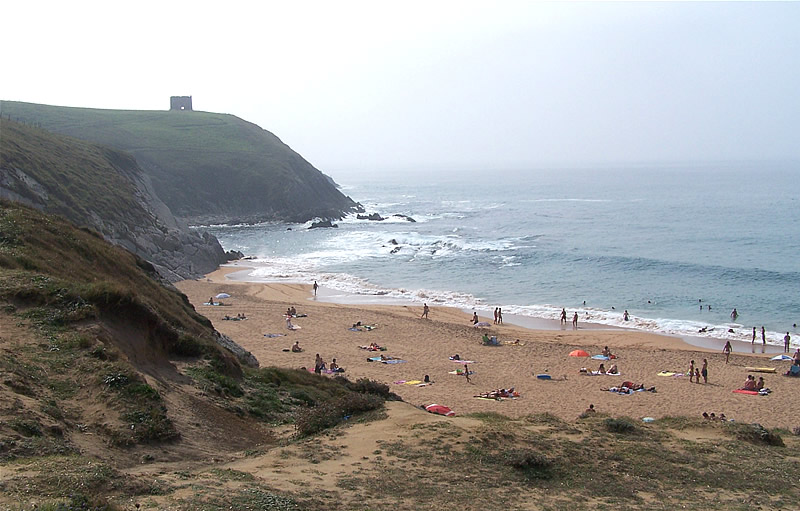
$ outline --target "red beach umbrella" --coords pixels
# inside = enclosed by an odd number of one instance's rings
[[[591,356],[585,351],[583,350],[574,350],[568,354],[570,355],[568,356],[575,357],[587,357]]]

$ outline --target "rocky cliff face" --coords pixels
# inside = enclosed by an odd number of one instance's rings
[[[150,178],[140,169],[132,156],[119,151],[56,135],[43,130],[3,120],[3,135],[0,141],[0,197],[24,203],[47,212],[59,214],[79,226],[87,226],[99,232],[106,240],[123,247],[152,263],[166,280],[173,281],[197,277],[212,271],[228,259],[217,239],[208,234],[195,232],[177,220],[154,192]]]

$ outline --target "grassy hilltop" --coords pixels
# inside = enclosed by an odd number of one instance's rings
[[[193,111],[132,111],[63,107],[17,102],[1,101],[0,112],[3,117],[38,126],[54,132],[102,144],[131,153],[150,176],[157,194],[178,217],[187,218],[190,222],[279,220],[304,221],[316,217],[337,217],[356,206],[354,202],[339,192],[329,179],[271,133],[255,125],[232,115]]]

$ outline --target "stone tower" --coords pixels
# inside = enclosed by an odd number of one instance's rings
[[[170,110],[177,110],[192,111],[192,96],[172,96],[170,99]]]

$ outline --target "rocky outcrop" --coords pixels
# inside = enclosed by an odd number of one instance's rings
[[[409,216],[401,214],[395,214],[391,216],[398,217],[404,219],[409,222],[416,223],[416,220],[413,218]]]
[[[214,333],[217,344],[226,349],[235,355],[241,364],[255,368],[259,368],[259,363],[256,357],[251,353],[235,342],[227,336],[216,331]]]
[[[338,224],[334,224],[329,220],[320,220],[322,221],[317,221],[312,223],[309,227],[309,229],[322,228],[338,228]]]
[[[378,221],[382,221],[385,220],[380,214],[376,213],[372,213],[367,215],[357,214],[357,219],[362,220]]]
[[[46,212],[60,214],[75,224],[93,229],[108,241],[124,248],[150,262],[167,281],[174,281],[198,277],[212,271],[228,259],[217,239],[211,234],[194,231],[174,217],[168,208],[156,195],[149,177],[138,166],[134,158],[128,154],[4,120],[2,139],[0,143],[0,197],[21,202]]]

